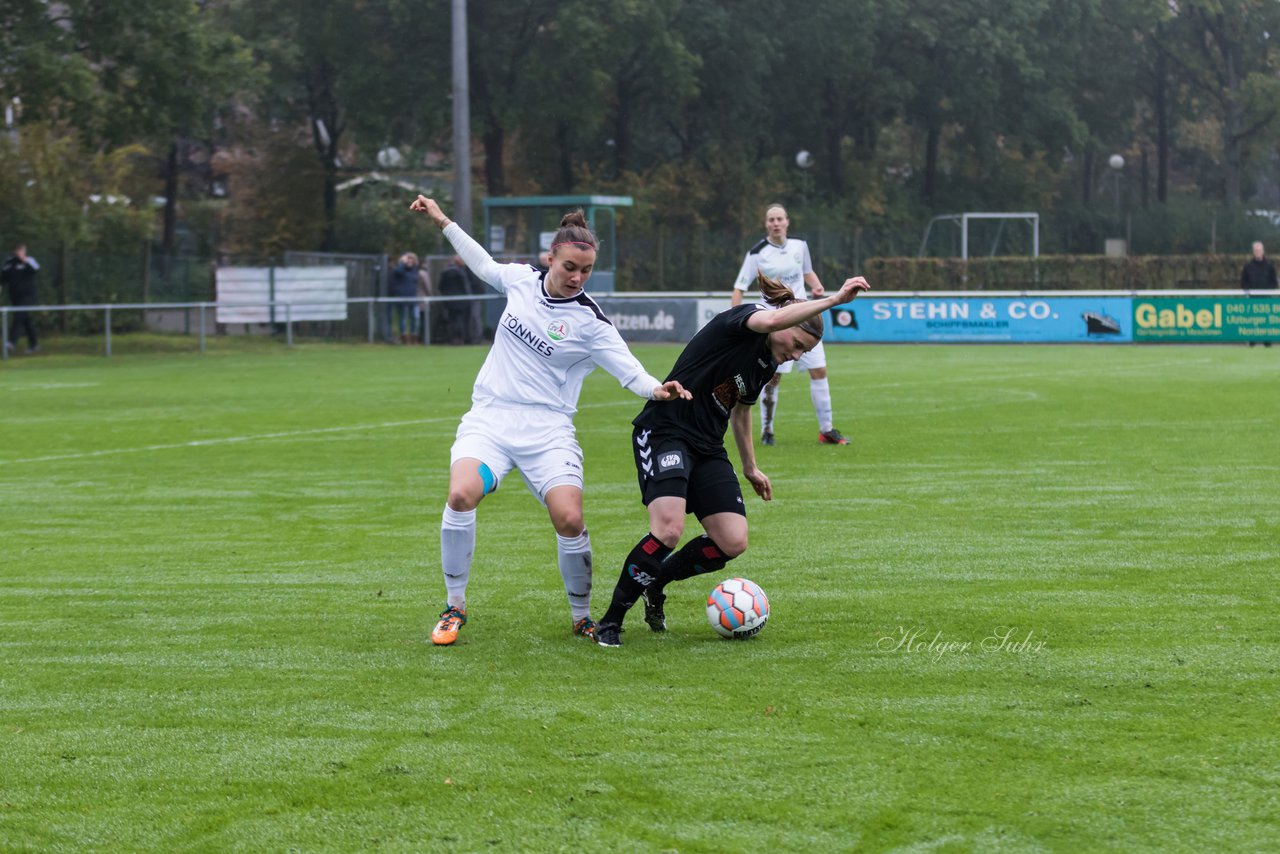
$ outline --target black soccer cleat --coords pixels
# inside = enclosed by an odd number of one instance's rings
[[[827,431],[823,431],[819,433],[819,442],[823,444],[842,445],[846,445],[850,444],[849,440],[845,437],[838,430],[834,429]]]
[[[775,446],[775,439],[773,431],[764,431],[761,435],[761,441],[762,445],[771,446]]]
[[[665,601],[665,593],[655,589],[651,586],[642,592],[644,604],[644,620],[653,632],[666,632],[666,627],[664,607]]]
[[[621,629],[620,625],[612,623],[600,623],[596,625],[595,635],[595,639],[598,645],[605,647],[621,647],[621,642],[620,635]]]

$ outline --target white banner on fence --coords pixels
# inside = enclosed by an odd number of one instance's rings
[[[730,298],[701,298],[696,300],[696,310],[697,314],[696,329],[699,330],[718,314],[729,309],[732,305]]]
[[[341,266],[325,267],[264,268],[224,267],[217,270],[217,303],[216,322],[221,323],[262,323],[291,321],[322,321],[345,320],[347,316],[347,269]],[[276,304],[274,318],[270,304],[273,300]]]

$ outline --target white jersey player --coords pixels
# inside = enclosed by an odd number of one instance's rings
[[[788,237],[789,221],[785,208],[778,203],[767,207],[765,218],[767,237],[752,247],[746,256],[735,283],[732,298],[733,307],[742,303],[744,293],[756,280],[759,273],[790,287],[798,300],[806,300],[805,285],[809,287],[814,298],[824,297],[825,290],[813,269],[809,248],[805,241]],[[832,406],[823,344],[819,341],[818,345],[795,361],[782,364],[762,395],[762,445],[775,445],[774,420],[781,375],[791,372],[793,365],[809,371],[811,400],[819,423],[819,441],[825,444],[846,445],[850,443],[833,425]]]
[[[638,396],[659,401],[691,396],[676,381],[664,383],[648,373],[628,349],[621,336],[583,289],[595,263],[598,241],[579,210],[564,217],[551,247],[551,264],[547,272],[526,264],[499,264],[457,224],[450,221],[434,200],[419,195],[409,209],[426,214],[436,223],[472,272],[507,298],[493,344],[475,382],[471,409],[463,418],[452,446],[449,491],[441,528],[441,559],[448,601],[431,636],[435,645],[451,645],[467,620],[465,593],[474,549],[477,505],[517,468],[527,486],[546,507],[557,534],[559,566],[572,611],[574,634],[594,639],[595,625],[590,617],[591,547],[583,519],[583,455],[572,422],[584,378],[598,363]]]

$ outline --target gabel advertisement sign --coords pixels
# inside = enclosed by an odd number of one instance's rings
[[[1134,299],[1132,317],[1135,342],[1280,342],[1280,300],[1275,297],[1238,297],[1162,297]]]

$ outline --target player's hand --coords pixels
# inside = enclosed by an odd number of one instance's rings
[[[824,286],[820,284],[814,284],[810,289],[812,298],[816,299],[824,297],[826,293]]]
[[[757,469],[744,475],[755,491],[763,500],[768,501],[772,500],[772,489],[770,479],[763,473]]]
[[[843,304],[852,300],[860,293],[865,291],[869,291],[872,288],[864,277],[859,276],[850,278],[845,281],[836,295],[836,305]]]
[[[433,222],[442,227],[448,222],[448,218],[444,213],[435,200],[426,197],[420,194],[410,205],[410,210],[416,212],[421,212],[426,213]]]
[[[653,399],[659,401],[666,401],[678,399],[688,400],[692,400],[692,394],[687,390],[677,381],[672,380],[654,388]]]

